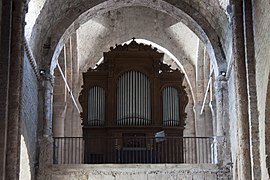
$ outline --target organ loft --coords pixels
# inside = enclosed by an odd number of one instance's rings
[[[114,48],[111,47],[109,52],[105,52],[103,62],[94,68],[90,68],[86,73],[83,73],[83,84],[79,99],[83,110],[81,114],[83,129],[83,135],[85,142],[85,163],[117,162],[114,158],[118,158],[118,162],[125,163],[148,162],[183,162],[181,141],[173,143],[177,150],[177,158],[169,158],[165,160],[163,154],[172,154],[172,152],[158,152],[158,146],[168,146],[161,140],[157,140],[157,134],[162,134],[162,138],[174,136],[182,137],[186,118],[185,108],[188,102],[187,94],[183,85],[184,74],[177,69],[175,70],[171,69],[169,65],[163,63],[163,58],[164,54],[157,51],[157,49],[147,45],[137,43],[134,38],[130,44],[118,45]],[[114,138],[114,142],[107,139]]]

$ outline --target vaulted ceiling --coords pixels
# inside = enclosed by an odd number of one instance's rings
[[[61,48],[66,39],[74,32],[78,32],[79,45],[78,43],[79,57],[82,66],[85,64],[90,65],[99,59],[101,50],[104,51],[116,43],[123,43],[133,37],[149,40],[158,44],[167,49],[174,54],[183,66],[191,66],[196,64],[197,55],[196,51],[199,38],[205,44],[209,51],[209,55],[216,69],[219,68],[226,69],[226,59],[227,41],[228,33],[229,17],[227,12],[228,0],[203,0],[199,2],[196,0],[173,1],[169,0],[164,1],[156,0],[151,1],[141,0],[126,0],[120,1],[114,0],[84,1],[86,0],[68,1],[38,0],[31,0],[29,4],[29,11],[25,18],[27,23],[25,34],[32,48],[35,57],[41,61],[40,64],[50,64],[54,67],[54,63],[49,63],[57,60]],[[47,53],[44,53],[43,46],[49,44],[49,49]],[[106,40],[105,45],[103,40]]]

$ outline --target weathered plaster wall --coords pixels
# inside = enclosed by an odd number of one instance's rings
[[[36,149],[37,135],[38,113],[38,82],[35,74],[25,54],[24,59],[23,75],[22,90],[22,99],[21,120],[22,120],[21,131],[25,141],[27,149],[30,162],[30,166],[32,177],[34,177],[36,161]]]
[[[265,117],[266,97],[268,78],[270,70],[270,50],[269,46],[270,40],[269,31],[270,33],[270,13],[269,15],[270,4],[268,0],[262,0],[258,1],[254,1],[254,25],[255,47],[256,71],[257,90],[258,98],[259,123],[260,139],[261,143],[260,147],[261,157],[262,179],[268,179],[269,177],[266,167],[265,136],[266,131],[269,131],[270,129],[265,129],[265,120],[270,118],[269,117]]]
[[[146,164],[142,164],[118,165],[116,164],[112,165],[106,164],[108,165],[53,165],[51,169],[48,172],[48,176],[43,178],[48,178],[48,180],[71,180],[69,179],[78,180],[132,180],[130,179],[139,180],[165,180],[169,179],[173,180],[186,179],[190,179],[199,180],[204,179],[211,180],[215,180],[219,177],[218,174],[219,171],[216,165],[207,164],[203,165],[202,164],[198,165],[182,164],[178,165],[172,164],[151,164],[153,165]],[[225,175],[221,177],[227,177]]]

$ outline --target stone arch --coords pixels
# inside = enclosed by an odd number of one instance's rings
[[[268,78],[267,92],[266,96],[265,113],[265,145],[266,161],[266,167],[268,171],[268,175],[270,172],[270,75]]]
[[[95,49],[95,50],[91,52],[87,59],[92,60],[96,60],[96,62],[87,63],[87,64],[82,63],[83,65],[81,71],[87,71],[91,64],[95,65],[98,60],[102,58],[102,53],[107,51],[115,44],[124,43],[131,39],[131,36],[128,34],[132,34],[137,38],[143,39],[148,41],[152,44],[154,43],[163,48],[168,50],[169,53],[175,56],[179,63],[176,63],[185,74],[192,93],[192,98],[195,102],[194,94],[195,84],[195,68],[190,59],[189,55],[184,51],[182,47],[176,45],[174,40],[169,37],[168,34],[164,33],[163,29],[158,31],[154,33],[144,33],[143,27],[138,30],[133,30],[132,33],[127,34],[127,33],[122,34],[119,36],[116,31],[111,31],[105,35],[102,36],[102,41],[95,42],[95,46],[90,48]],[[55,68],[58,61],[59,56],[62,50],[65,43],[69,41],[70,34],[75,34],[76,29],[73,29],[75,23],[73,23],[61,38],[54,54],[51,66],[51,73],[53,74]],[[95,21],[97,20],[92,20]]]
[[[77,4],[67,2],[65,6],[61,10],[65,11],[65,16],[61,15],[62,11],[52,11],[57,7],[45,7],[42,14],[39,17],[36,24],[38,24],[41,20],[46,27],[35,28],[35,32],[32,33],[32,39],[37,39],[37,41],[31,41],[31,47],[38,47],[33,49],[34,54],[38,59],[42,59],[41,66],[48,66],[53,56],[58,49],[57,46],[63,45],[63,41],[61,41],[61,37],[67,28],[75,21],[72,28],[76,29],[79,25],[77,19],[81,20],[85,17],[91,17],[98,13],[105,12],[109,10],[126,6],[143,6],[153,8],[164,12],[181,21],[194,31],[206,45],[208,49],[209,55],[215,67],[215,74],[218,75],[219,71],[226,69],[226,61],[222,46],[220,38],[226,36],[221,34],[217,34],[216,31],[210,23],[212,15],[206,8],[204,13],[202,13],[191,6],[187,3],[183,2],[173,5],[167,2],[161,1],[150,2],[145,0],[131,1],[117,1],[109,0],[96,3],[97,4],[84,2]],[[41,19],[43,14],[46,14],[46,19]],[[56,13],[54,14],[47,14],[48,11]],[[81,16],[83,12],[85,12],[84,16]]]
[[[60,42],[66,43],[70,33],[75,33],[83,29],[87,30],[94,26],[92,24],[99,24],[96,26],[106,27],[105,32],[101,34],[101,39],[100,34],[96,35],[96,40],[91,47],[92,50],[88,49],[87,45],[84,44],[88,42],[86,40],[82,47],[83,48],[90,52],[86,59],[90,61],[86,64],[80,62],[80,64],[83,64],[82,71],[86,71],[91,65],[96,63],[91,60],[96,60],[101,58],[103,52],[106,52],[109,48],[115,44],[123,43],[131,39],[132,35],[137,38],[151,41],[151,44],[155,43],[168,51],[175,56],[178,62],[177,64],[180,68],[185,74],[192,92],[193,93],[195,86],[195,69],[194,64],[191,60],[190,54],[186,53],[181,45],[177,44],[176,38],[172,38],[171,34],[165,32],[166,28],[170,26],[159,23],[158,24],[152,23],[153,20],[147,16],[140,21],[136,21],[135,25],[136,24],[141,22],[145,23],[146,22],[151,28],[142,27],[138,28],[130,28],[134,24],[127,21],[122,22],[122,19],[119,19],[119,16],[116,17],[111,14],[117,14],[123,13],[123,9],[118,13],[118,10],[114,11],[109,11],[101,16],[96,16],[91,19],[87,18],[79,19],[74,22],[65,33]],[[165,13],[155,10],[149,8],[145,8],[144,11],[148,11],[153,14],[157,13],[158,19],[166,19],[166,24],[175,25],[180,23],[175,19]],[[121,28],[122,31],[127,33],[120,33],[113,28],[109,28],[116,25],[107,22],[111,18],[117,18],[121,23],[117,23],[117,27],[121,26],[128,27],[128,28]],[[51,71],[52,73],[59,56],[58,53],[60,52],[62,47],[61,48],[60,44],[55,52],[51,67]],[[80,24],[85,28],[81,28],[77,30],[72,28],[74,28],[74,24]],[[128,9],[128,12],[132,14],[134,10]],[[158,31],[154,27],[155,25],[159,26]],[[180,27],[185,26],[186,30],[188,28],[181,23]],[[135,9],[140,7],[134,7],[135,11],[140,9]],[[197,38],[193,32],[192,34],[193,36]],[[87,35],[83,38],[88,39]],[[107,23],[104,25],[103,20]],[[139,17],[136,19],[140,19]],[[91,26],[87,25],[91,24]]]

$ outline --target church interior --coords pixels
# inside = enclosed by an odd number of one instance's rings
[[[77,0],[1,0],[0,5],[0,53],[0,180],[8,179],[37,180],[117,180],[186,179],[230,179],[253,180],[270,178],[270,92],[270,15],[268,11],[270,5],[269,0]]]

